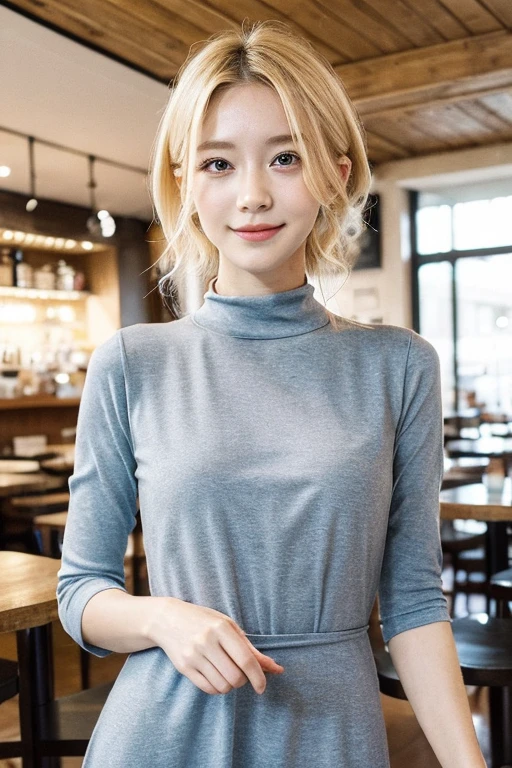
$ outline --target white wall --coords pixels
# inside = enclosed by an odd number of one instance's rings
[[[326,305],[334,312],[351,318],[355,313],[361,321],[371,322],[373,317],[382,317],[383,323],[412,327],[410,248],[408,198],[407,189],[424,190],[496,180],[510,179],[512,188],[512,142],[488,147],[437,154],[424,157],[387,163],[379,167],[374,176],[372,191],[381,195],[382,268],[354,271],[338,294]],[[359,289],[376,290],[378,298],[378,307],[367,312],[359,312],[354,300],[354,292]]]

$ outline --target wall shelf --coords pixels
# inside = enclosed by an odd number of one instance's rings
[[[74,301],[83,300],[92,295],[87,291],[42,290],[43,289],[0,286],[0,298],[5,298],[51,300]]]
[[[12,410],[40,408],[61,408],[78,407],[80,403],[80,398],[61,398],[51,395],[28,395],[23,397],[13,398],[0,398],[0,411],[5,410]]]

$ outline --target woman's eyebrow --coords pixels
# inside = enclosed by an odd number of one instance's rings
[[[221,149],[235,149],[236,145],[232,142],[213,139],[204,142],[197,147],[197,151]],[[283,134],[268,138],[265,142],[266,145],[276,145],[294,141],[293,140],[292,136],[288,134]]]

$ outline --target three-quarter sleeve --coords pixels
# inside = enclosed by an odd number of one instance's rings
[[[98,656],[107,656],[111,651],[86,643],[83,638],[81,626],[82,614],[87,603],[98,592],[111,588],[126,590],[124,575],[124,559],[128,538],[136,523],[137,499],[136,465],[131,437],[125,383],[123,349],[120,331],[97,348],[91,356],[81,400],[77,425],[74,473],[69,480],[70,498],[67,523],[64,536],[61,567],[59,571],[57,592],[59,616],[64,629],[80,646]]]
[[[439,524],[439,495],[443,474],[443,432],[439,357],[433,345],[411,330],[405,373],[401,414],[397,425],[393,459],[393,486],[386,541],[380,578],[379,597],[383,637],[385,644],[396,634],[416,627],[440,621],[450,621],[446,598],[442,591],[442,553]]]

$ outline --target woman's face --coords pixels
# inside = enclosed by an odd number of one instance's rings
[[[314,225],[320,206],[304,184],[301,161],[294,147],[284,109],[276,92],[269,86],[253,83],[234,86],[213,95],[200,132],[194,174],[193,197],[203,232],[219,251],[219,280],[225,288],[263,285],[287,291],[282,285],[292,282],[292,288],[303,283],[305,271],[305,242]],[[244,227],[264,224],[274,230],[250,234],[235,231]]]

